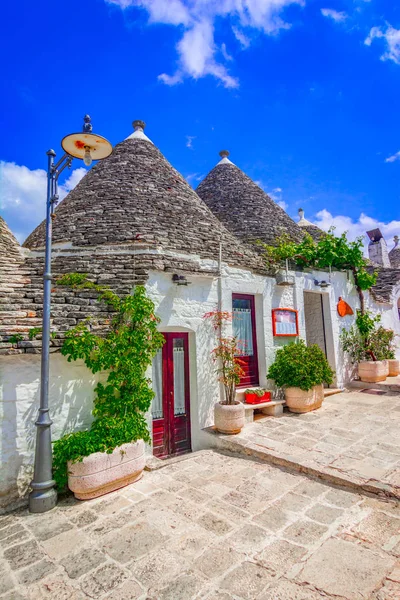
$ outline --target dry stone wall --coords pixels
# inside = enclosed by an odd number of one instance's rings
[[[197,187],[197,193],[222,223],[236,236],[244,242],[254,242],[259,240],[272,245],[282,233],[288,233],[294,240],[299,240],[303,237],[303,233],[296,223],[257,185],[233,163],[218,164]]]

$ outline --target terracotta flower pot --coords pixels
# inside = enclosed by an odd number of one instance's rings
[[[386,377],[389,376],[389,361],[387,360],[382,361],[385,363],[385,369]]]
[[[86,457],[80,462],[68,463],[68,488],[74,492],[75,497],[82,500],[95,498],[130,484],[141,478],[145,465],[145,447],[143,439],[132,443],[124,444],[116,448],[109,454],[102,452],[94,453]]]
[[[214,423],[217,430],[222,433],[229,434],[238,434],[244,426],[245,422],[245,408],[243,402],[237,402],[234,404],[224,404],[219,402],[214,405]]]
[[[373,383],[383,381],[386,379],[388,372],[388,366],[387,361],[361,361],[358,365],[358,374],[361,381],[366,382],[371,382]]]
[[[291,412],[298,413],[306,413],[317,409],[321,407],[324,397],[323,384],[312,387],[309,391],[304,391],[296,387],[289,387],[285,389],[285,396],[286,404]]]
[[[388,362],[389,372],[388,376],[393,377],[398,376],[400,373],[400,360],[394,359],[390,359],[386,362]]]

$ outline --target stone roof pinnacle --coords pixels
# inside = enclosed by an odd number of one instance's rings
[[[313,226],[314,224],[307,220],[304,216],[304,209],[300,208],[298,210],[299,219],[298,224],[301,227]]]
[[[228,158],[229,154],[230,154],[228,150],[221,150],[219,153],[221,160],[217,163],[218,165],[229,164],[235,164],[233,163]]]
[[[153,143],[146,135],[144,132],[145,126],[146,128],[146,123],[142,120],[134,120],[132,124],[134,129],[134,132],[129,136],[125,139],[138,139],[146,141]]]

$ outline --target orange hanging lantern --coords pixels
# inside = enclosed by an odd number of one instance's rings
[[[343,297],[339,297],[339,300],[337,306],[337,310],[340,317],[344,317],[347,315],[352,315],[354,314],[352,309],[350,305],[341,298]]]

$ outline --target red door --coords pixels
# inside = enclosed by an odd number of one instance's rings
[[[153,364],[153,388],[155,395],[152,406],[153,426],[153,454],[158,457],[166,457],[190,451],[191,447],[190,420],[189,356],[188,351],[188,333],[163,333],[166,341],[163,347],[155,358]]]

